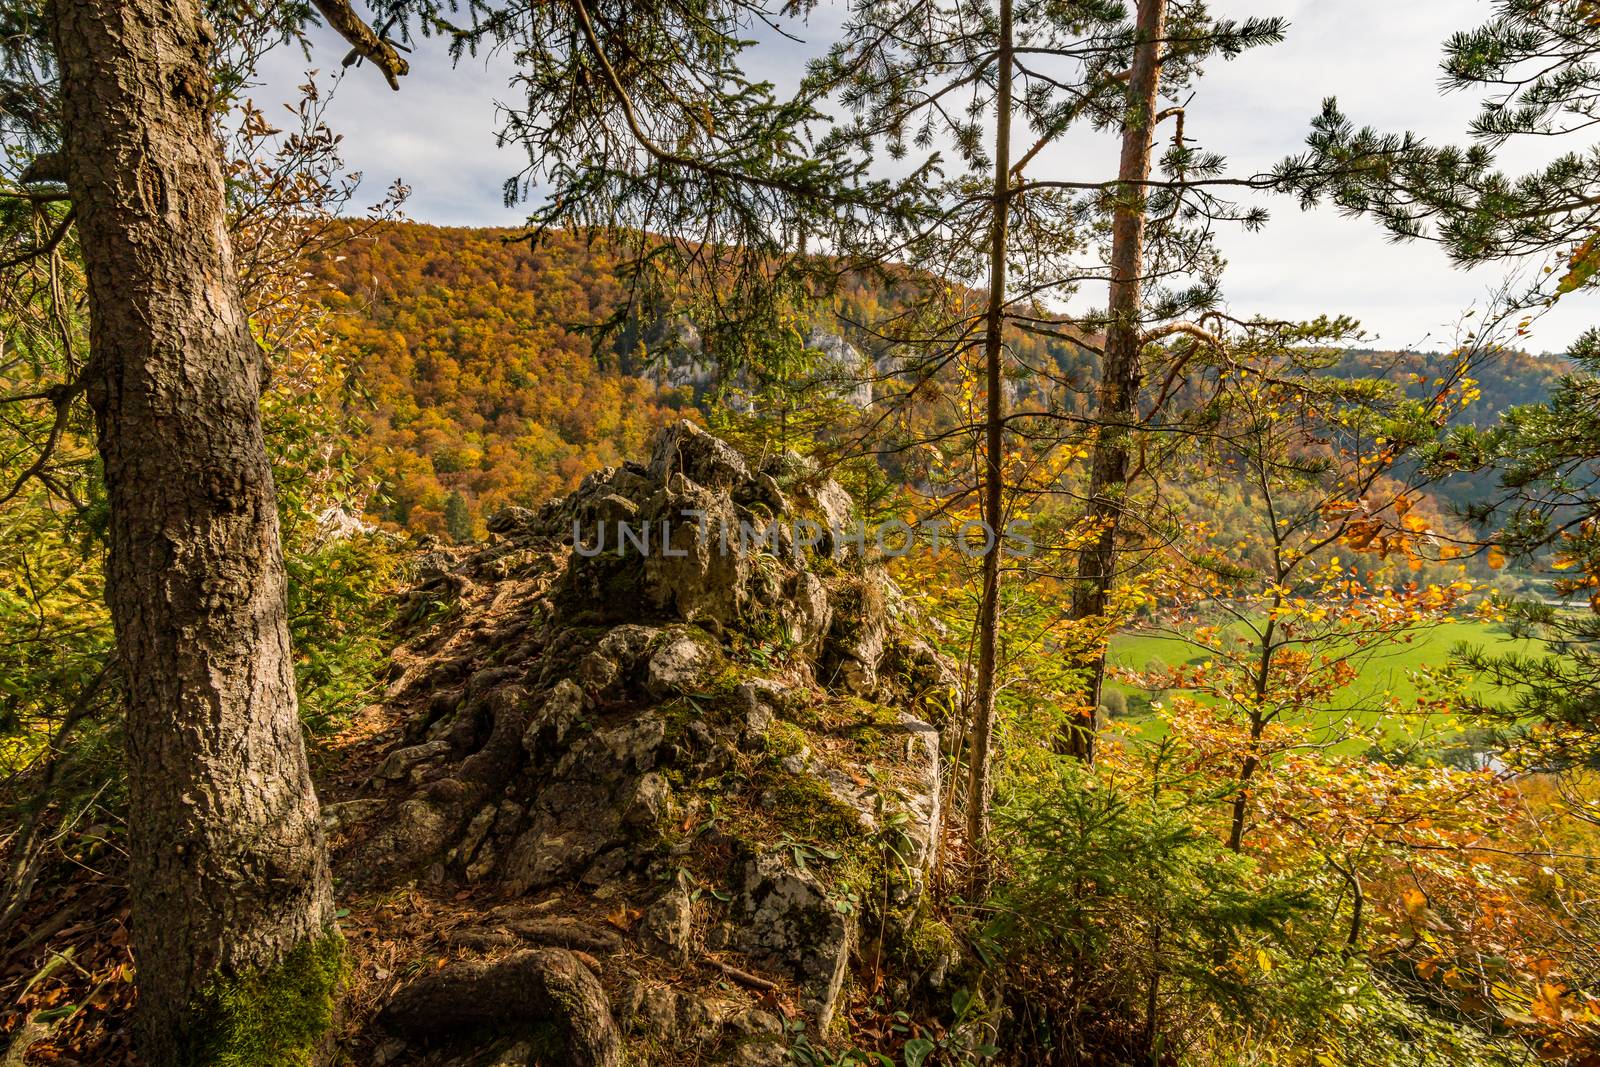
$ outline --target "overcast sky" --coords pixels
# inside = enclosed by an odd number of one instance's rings
[[[1216,0],[1212,8],[1226,14],[1282,15],[1290,21],[1286,42],[1210,67],[1189,108],[1186,135],[1228,156],[1235,174],[1251,173],[1298,149],[1323,97],[1334,95],[1357,123],[1457,140],[1475,109],[1475,98],[1438,91],[1439,45],[1451,32],[1481,22],[1489,4],[1470,0]],[[1267,200],[1272,220],[1257,234],[1223,231],[1220,241],[1230,261],[1224,289],[1235,314],[1298,318],[1329,312],[1355,315],[1383,347],[1448,347],[1462,315],[1503,278],[1503,269],[1457,272],[1431,243],[1393,244],[1370,221],[1345,219],[1326,209],[1303,213],[1291,200]],[[364,175],[363,192],[372,200],[396,177],[413,187],[406,212],[416,220],[451,225],[518,225],[526,209],[503,206],[502,183],[523,165],[518,149],[495,147],[496,101],[512,99],[506,59],[467,59],[453,68],[438,41],[423,40],[411,58],[412,72],[394,94],[370,66],[345,72],[328,113],[331,126],[344,136],[344,161]],[[807,45],[760,46],[750,59],[755,73],[783,85],[793,83],[805,58],[826,46],[837,32],[838,14],[826,1],[800,31]],[[255,99],[262,105],[291,99],[308,66],[335,73],[345,48],[321,35],[310,64],[290,48],[271,54]],[[1537,324],[1529,348],[1558,352],[1581,330],[1600,319],[1600,295],[1569,297]],[[1033,172],[1079,177],[1103,173],[1115,147],[1106,145],[1104,159],[1045,155]],[[1528,163],[1543,157],[1525,153],[1512,162]]]

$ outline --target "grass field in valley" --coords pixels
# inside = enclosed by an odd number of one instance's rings
[[[1385,734],[1393,739],[1450,731],[1456,726],[1448,716],[1412,714],[1384,715],[1374,709],[1381,707],[1387,695],[1408,708],[1416,705],[1419,671],[1446,666],[1452,650],[1464,644],[1492,651],[1547,655],[1543,642],[1514,637],[1500,624],[1471,620],[1448,622],[1362,655],[1359,678],[1323,706],[1309,710],[1315,722],[1329,723],[1349,717],[1365,723],[1380,720]],[[1182,638],[1160,632],[1131,630],[1115,636],[1110,647],[1109,662],[1112,666],[1143,671],[1156,664],[1203,663],[1211,654]],[[1159,736],[1166,729],[1160,715],[1149,710],[1148,701],[1162,697],[1115,680],[1107,688],[1122,691],[1130,706],[1127,721],[1145,736]],[[1474,680],[1465,687],[1471,695],[1491,700],[1509,695],[1484,682]]]

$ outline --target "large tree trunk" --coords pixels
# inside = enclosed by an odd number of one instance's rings
[[[1138,0],[1137,31],[1119,165],[1120,202],[1113,221],[1108,318],[1098,395],[1098,436],[1092,457],[1088,518],[1097,528],[1091,540],[1079,551],[1071,617],[1080,620],[1105,616],[1118,562],[1117,544],[1129,468],[1130,444],[1141,377],[1141,312],[1145,230],[1145,191],[1141,183],[1149,178],[1160,74],[1160,49],[1165,28],[1166,0]],[[1088,680],[1084,719],[1072,727],[1066,740],[1068,751],[1086,761],[1092,760],[1105,663],[1104,647],[1099,643],[1082,664]]]
[[[991,770],[997,664],[997,638],[1003,508],[1004,448],[1002,336],[1005,318],[1010,187],[1010,151],[1013,67],[1012,0],[1000,0],[996,130],[990,242],[990,277],[984,340],[986,403],[983,456],[982,509],[991,540],[982,565],[982,589],[978,619],[978,667],[975,681],[973,745],[970,760],[968,835],[974,858],[974,885],[982,887],[989,875],[989,810],[992,791]]]
[[[286,621],[285,582],[273,488],[258,407],[262,368],[241,304],[227,236],[219,149],[211,124],[210,33],[196,0],[54,0],[49,15],[60,68],[66,172],[86,263],[91,316],[91,400],[96,416],[111,513],[107,592],[126,678],[133,930],[138,972],[141,1050],[147,1062],[164,1066],[191,1059],[206,991],[242,972],[271,968],[297,947],[327,937],[333,926],[330,877],[298,716]]]

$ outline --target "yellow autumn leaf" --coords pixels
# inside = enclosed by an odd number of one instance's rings
[[[1535,1015],[1549,1022],[1558,1023],[1563,1017],[1562,995],[1564,987],[1549,983],[1540,983],[1538,995],[1533,1001],[1532,1008]]]

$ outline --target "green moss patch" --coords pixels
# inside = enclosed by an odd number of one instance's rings
[[[301,942],[276,966],[235,977],[215,979],[202,995],[193,1016],[196,1020],[183,1062],[194,1067],[309,1067],[318,1044],[333,1024],[334,997],[345,972],[344,938],[335,932],[318,939]]]
[[[865,836],[860,814],[835,796],[824,781],[809,773],[793,774],[777,770],[769,771],[756,781],[756,791],[762,799],[762,813],[776,834],[791,836],[794,840],[816,841],[836,848]]]

